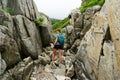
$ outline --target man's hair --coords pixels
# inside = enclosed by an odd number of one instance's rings
[[[61,34],[61,29],[56,29],[57,32],[58,30]]]

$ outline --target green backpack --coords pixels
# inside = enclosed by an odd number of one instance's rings
[[[61,34],[59,34],[58,37],[58,42],[63,45],[64,43],[64,36]]]

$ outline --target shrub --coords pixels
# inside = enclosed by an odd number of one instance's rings
[[[41,17],[41,18],[34,20],[34,22],[36,25],[37,26],[41,26],[43,24],[44,18]]]
[[[83,2],[80,8],[79,8],[81,12],[84,12],[87,8],[97,5],[101,5],[102,6],[104,4],[105,0],[87,0]]]

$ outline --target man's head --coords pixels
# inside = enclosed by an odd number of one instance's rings
[[[56,31],[57,34],[61,33],[61,31],[62,30],[58,29]]]

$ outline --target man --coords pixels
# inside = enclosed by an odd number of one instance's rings
[[[54,61],[57,49],[58,51],[59,49],[59,63],[61,63],[62,59],[62,55],[63,51],[62,53],[64,44],[64,38],[62,34],[61,35],[61,31],[62,30],[58,29],[56,31],[56,38],[53,45],[53,50],[52,57],[52,61]]]

